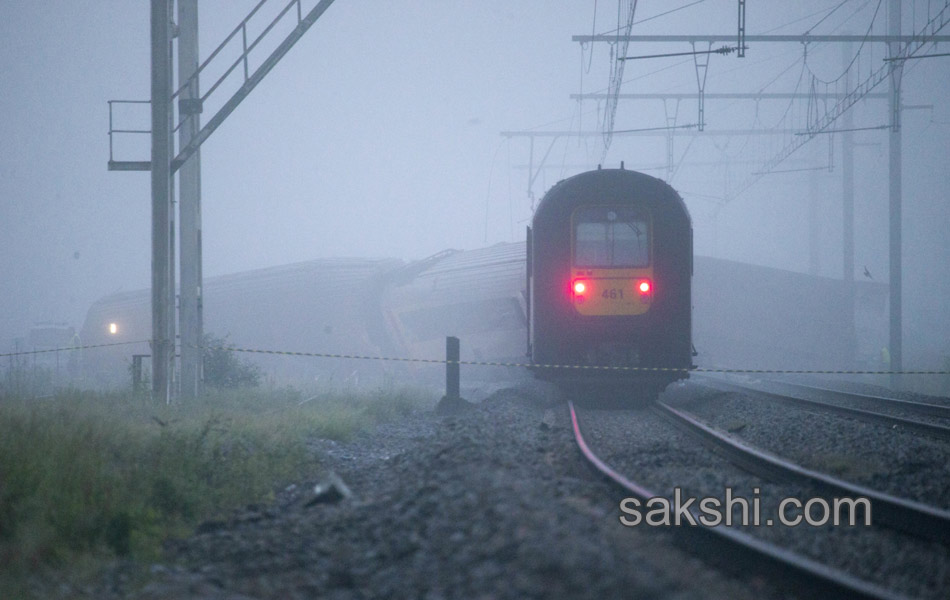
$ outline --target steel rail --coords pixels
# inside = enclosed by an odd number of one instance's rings
[[[898,497],[812,470],[749,445],[712,428],[701,422],[693,415],[662,402],[657,402],[653,408],[659,415],[698,439],[705,445],[722,454],[731,462],[761,477],[795,482],[817,488],[826,497],[865,497],[871,501],[873,520],[892,529],[901,531],[919,538],[946,544],[950,543],[950,512],[918,502]]]
[[[857,393],[810,385],[774,380],[769,380],[771,384],[809,391],[821,392],[864,403],[868,405],[886,409],[890,408],[897,409],[923,416],[950,419],[950,406],[946,406],[903,399]]]
[[[855,418],[866,422],[884,425],[930,436],[945,441],[950,441],[950,427],[908,419],[878,412],[848,407],[816,400],[812,400],[764,390],[715,378],[700,377],[697,381],[708,387],[728,391],[743,393],[752,392],[756,397],[779,402],[800,408],[817,410]]]
[[[900,598],[894,592],[760,539],[736,529],[720,525],[716,526],[685,526],[675,528],[675,534],[684,538],[691,548],[701,548],[709,557],[728,556],[733,567],[741,563],[743,570],[751,568],[773,575],[779,576],[793,583],[800,592],[803,585],[819,597],[882,599]],[[629,493],[633,494],[643,504],[658,495],[613,470],[591,450],[584,439],[573,402],[568,402],[576,444],[584,457],[596,470]],[[699,519],[698,509],[691,508],[694,518]]]

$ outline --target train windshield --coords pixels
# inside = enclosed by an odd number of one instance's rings
[[[608,267],[628,268],[635,267],[645,267],[649,265],[649,228],[648,221],[644,214],[634,209],[613,207],[585,207],[577,210],[574,215],[574,266],[579,267],[603,268]]]

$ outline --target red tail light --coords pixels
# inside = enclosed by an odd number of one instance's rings
[[[652,283],[648,280],[640,280],[637,284],[637,288],[639,292],[643,295],[647,295],[651,293],[652,289]]]
[[[581,280],[574,280],[571,285],[572,297],[573,302],[580,304],[585,302],[590,292],[588,282]]]

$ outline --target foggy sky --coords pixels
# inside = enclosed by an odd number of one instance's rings
[[[531,212],[527,186],[528,139],[500,137],[501,130],[599,129],[604,105],[570,101],[571,93],[604,91],[608,81],[609,47],[603,43],[582,50],[571,35],[610,32],[616,27],[617,3],[600,1],[595,23],[594,2],[383,0],[338,0],[201,148],[205,276],[330,256],[421,258],[449,247],[469,249],[522,238]],[[79,327],[90,303],[109,292],[147,287],[150,282],[150,202],[148,173],[108,173],[107,100],[149,98],[149,2],[6,2],[0,3],[0,253],[0,340],[25,335],[34,321],[64,321]],[[822,211],[821,274],[841,277],[841,159],[838,135],[831,155],[827,136],[819,136],[793,155],[783,169],[832,165],[830,170],[770,174],[725,206],[718,205],[757,169],[753,162],[776,153],[784,139],[675,137],[674,156],[683,162],[673,180],[693,212],[697,253],[807,272],[809,189],[819,189]],[[904,112],[905,347],[923,344],[949,354],[946,298],[950,293],[950,262],[948,185],[950,60],[936,57],[910,63],[903,81],[904,103],[934,107]],[[812,75],[831,81],[842,72],[842,48],[828,44],[810,45],[807,70],[800,63],[802,44],[751,44],[745,59],[714,55],[710,60],[705,92],[808,91]],[[887,281],[887,131],[856,133],[856,271],[867,267],[877,281]],[[854,0],[818,24],[839,1],[749,3],[748,33],[865,33],[877,3]],[[803,125],[808,103],[706,100],[707,130],[777,126],[785,113],[789,128]],[[735,1],[711,0],[635,25],[633,33],[735,33]],[[696,92],[692,58],[628,61],[623,92]],[[557,140],[532,190],[538,200],[553,182],[600,162],[604,142],[599,137]],[[199,3],[201,57],[205,58],[256,2],[215,0]],[[605,165],[647,169],[667,162],[664,137],[615,137]],[[666,125],[662,102],[621,102],[617,112],[617,130]],[[886,102],[875,100],[854,107],[855,127],[887,124]],[[904,33],[924,23],[927,2],[905,2]],[[147,139],[118,145],[117,159],[148,160]],[[628,55],[688,51],[689,44],[632,44]],[[642,0],[637,21],[687,4]],[[881,63],[883,47],[863,49],[858,78]],[[696,103],[680,102],[677,124],[696,122]],[[148,128],[147,108],[115,125]],[[536,140],[535,167],[548,150],[549,139]],[[885,30],[886,1],[875,23],[876,34]],[[664,169],[646,171],[665,179]]]

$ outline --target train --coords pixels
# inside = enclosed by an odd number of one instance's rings
[[[663,181],[625,169],[603,169],[576,175],[553,186],[538,205],[525,242],[500,243],[476,250],[445,250],[427,258],[409,262],[387,258],[327,258],[209,278],[204,283],[205,330],[239,348],[311,353],[321,357],[251,354],[241,356],[259,366],[267,381],[280,385],[379,385],[406,381],[439,386],[445,373],[441,364],[447,335],[461,338],[461,358],[463,365],[463,394],[474,398],[515,381],[534,377],[568,385],[601,383],[639,386],[648,397],[688,374],[691,367],[808,369],[853,368],[858,354],[873,354],[887,334],[877,324],[884,323],[886,286],[869,281],[855,284],[855,311],[850,310],[848,284],[839,280],[693,254],[691,220],[681,197]],[[151,323],[149,289],[113,294],[94,302],[79,333],[85,349],[81,369],[87,385],[128,386],[133,355],[147,355]],[[603,366],[611,369],[556,368],[548,365]]]
[[[575,175],[556,184],[540,201],[527,234],[526,267],[528,298],[528,351],[536,376],[562,384],[602,382],[632,384],[644,397],[652,397],[671,382],[688,377],[692,364],[691,286],[693,259],[691,218],[681,196],[663,180],[622,168],[618,169],[600,169]]]

